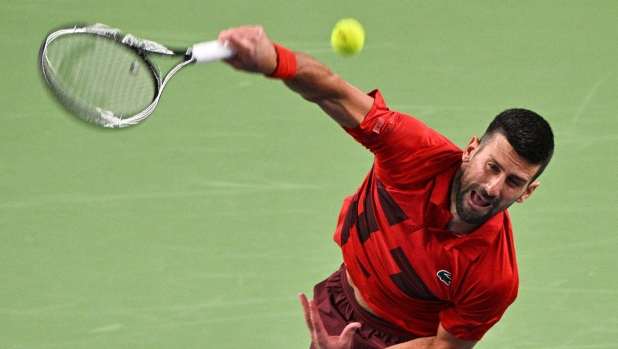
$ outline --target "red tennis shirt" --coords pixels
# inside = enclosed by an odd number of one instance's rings
[[[364,299],[376,314],[414,336],[436,336],[439,323],[450,333],[460,339],[479,340],[501,317],[509,305],[515,300],[519,283],[511,224],[507,211],[497,214],[468,236],[459,237],[444,228],[450,218],[450,189],[452,180],[461,163],[462,150],[447,139],[415,118],[388,109],[378,90],[369,93],[374,99],[373,107],[359,127],[345,130],[375,155],[374,165],[361,186],[354,195],[346,198],[340,214],[334,239],[341,247],[345,266]]]

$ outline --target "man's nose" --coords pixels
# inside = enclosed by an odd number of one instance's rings
[[[501,177],[503,176],[492,176],[487,183],[486,182],[485,188],[487,195],[494,197],[498,197],[501,187],[502,183],[504,182],[504,178]]]

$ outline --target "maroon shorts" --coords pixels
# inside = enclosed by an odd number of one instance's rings
[[[394,325],[363,309],[357,302],[352,289],[347,280],[345,268],[343,266],[328,278],[314,287],[314,299],[317,305],[322,320],[327,331],[331,335],[340,335],[346,325],[352,322],[358,322],[362,324],[361,328],[355,332],[351,349],[380,349],[417,338],[405,333]],[[315,348],[312,342],[311,349]]]

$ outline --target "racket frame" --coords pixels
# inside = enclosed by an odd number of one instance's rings
[[[172,49],[156,42],[139,38],[103,24],[97,23],[90,25],[75,25],[56,30],[49,34],[43,42],[39,51],[39,68],[46,84],[58,101],[71,113],[92,124],[108,128],[121,128],[137,124],[151,114],[156,107],[161,97],[163,89],[173,75],[186,65],[196,62],[208,62],[233,56],[234,52],[215,41],[197,44],[185,49]],[[128,117],[117,117],[112,111],[93,108],[86,103],[76,103],[76,98],[62,87],[61,83],[57,82],[53,73],[53,68],[47,57],[47,48],[54,40],[60,37],[74,34],[90,34],[114,40],[132,50],[145,61],[154,78],[155,84],[155,94],[153,100],[143,111]],[[150,57],[150,53],[167,56],[182,56],[182,61],[175,66],[162,78],[160,69]],[[199,48],[205,45],[216,46],[205,51]],[[196,57],[193,53],[194,48],[201,53]]]

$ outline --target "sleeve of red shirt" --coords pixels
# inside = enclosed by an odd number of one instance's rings
[[[386,186],[402,189],[413,187],[418,184],[422,184],[437,175],[434,164],[444,161],[453,161],[453,152],[461,153],[461,150],[446,138],[412,116],[389,110],[377,89],[368,94],[374,98],[374,103],[371,109],[361,124],[355,128],[344,128],[354,139],[370,150],[375,156],[375,170],[378,177]],[[408,170],[415,167],[415,171]]]

